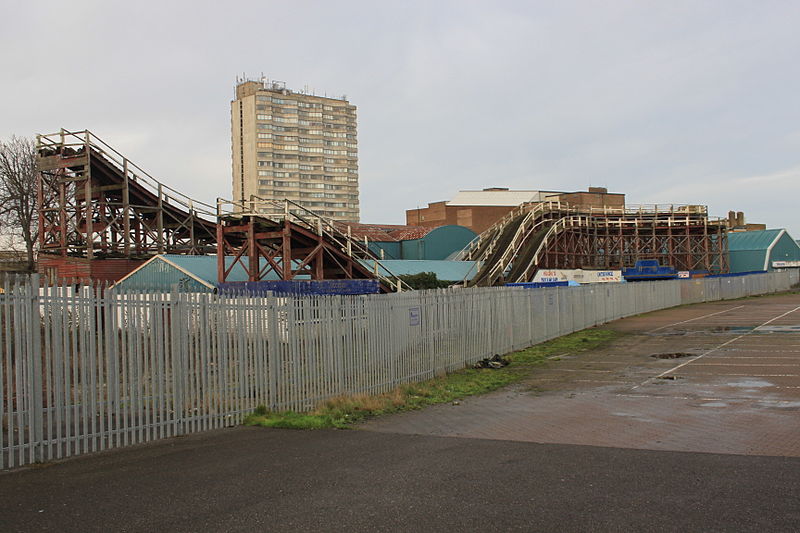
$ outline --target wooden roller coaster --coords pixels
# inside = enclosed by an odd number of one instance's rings
[[[679,270],[700,271],[716,274],[728,272],[726,225],[725,219],[710,219],[705,206],[692,205],[676,206],[642,206],[622,208],[575,206],[560,202],[541,202],[521,205],[476,238],[460,255],[459,259],[476,261],[477,274],[466,284],[470,286],[490,286],[513,282],[530,282],[538,269],[619,269],[633,266],[640,259],[656,259]]]
[[[226,282],[234,263],[244,267],[251,282],[276,274],[279,279],[351,279],[378,278],[386,292],[402,285],[361,242],[351,237],[346,225],[328,220],[290,201],[274,202],[253,197],[243,203],[218,199],[216,207],[193,200],[154,178],[90,132],[62,130],[54,134],[37,136],[40,269],[53,276],[116,280],[155,254],[218,254],[218,281]],[[728,272],[726,222],[722,219],[710,219],[704,206],[643,206],[635,208],[599,208],[571,205],[561,202],[524,203],[478,237],[458,258],[475,261],[479,271],[467,285],[487,286],[531,280],[539,268],[617,269],[632,266],[640,259],[656,259],[679,270],[702,270],[712,273]],[[234,257],[229,265],[222,257]]]
[[[194,200],[157,180],[90,132],[62,130],[58,133],[37,136],[38,164],[37,206],[39,215],[39,268],[54,277],[74,277],[113,281],[155,254],[218,254],[218,281],[225,282],[232,268],[226,267],[223,256],[228,255],[245,267],[250,281],[258,281],[275,272],[280,279],[352,279],[379,278],[384,292],[402,287],[399,279],[388,271],[372,253],[342,230],[342,226],[290,202],[266,202],[257,198],[238,203],[219,199],[216,207]],[[365,266],[368,260],[375,268]]]

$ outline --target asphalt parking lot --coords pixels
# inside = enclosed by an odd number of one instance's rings
[[[521,386],[449,405],[374,420],[355,430],[296,431],[241,427],[157,442],[0,474],[0,531],[696,531],[796,531],[800,520],[800,423],[799,419],[800,295],[783,295],[671,309],[615,322],[609,326],[627,333],[610,347],[573,356],[556,357]]]
[[[784,295],[682,307],[617,321],[609,326],[628,334],[604,350],[557,358],[520,386],[453,404],[376,420],[363,425],[364,429],[400,433],[660,450],[800,457],[800,295]]]

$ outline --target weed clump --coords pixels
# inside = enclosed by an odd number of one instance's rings
[[[528,377],[535,368],[542,365],[555,354],[561,356],[598,348],[614,340],[620,334],[608,329],[595,328],[562,337],[507,355],[508,365],[491,370],[470,368],[418,383],[401,385],[385,393],[373,395],[361,394],[340,396],[323,401],[315,410],[309,413],[298,413],[293,411],[271,412],[263,405],[258,406],[252,414],[245,418],[244,424],[277,428],[300,429],[346,428],[357,422],[371,417],[403,411],[419,409],[430,405],[457,402],[466,397],[490,392],[520,381]]]

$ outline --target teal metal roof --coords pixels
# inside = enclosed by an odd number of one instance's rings
[[[216,287],[217,279],[217,255],[201,256],[165,254],[154,257],[117,282],[114,286],[121,289],[169,291],[174,284],[186,291],[201,291],[212,290]],[[233,282],[248,281],[248,276],[246,270],[240,263],[236,263],[227,277],[227,281]],[[272,280],[280,279],[274,271],[270,271],[265,279]],[[233,263],[233,257],[227,256],[225,260],[226,267],[230,267]],[[261,263],[262,268],[267,264],[263,257]]]
[[[477,235],[473,230],[459,225],[447,225],[434,228],[412,227],[402,232],[394,231],[392,236],[397,237],[396,241],[384,241],[377,239],[369,241],[370,249],[380,257],[380,249],[384,250],[384,258],[389,259],[418,260],[443,260],[458,253],[472,241]]]
[[[784,229],[773,229],[768,230],[728,233],[730,265],[730,271],[734,273],[773,270],[773,262],[780,261],[800,261],[800,247]]]
[[[202,256],[178,255],[167,254],[156,256],[117,282],[114,286],[120,289],[150,291],[170,291],[176,284],[181,291],[202,292],[214,290],[217,282],[217,259],[216,255]],[[432,272],[441,280],[452,281],[459,281],[468,276],[468,280],[475,274],[474,262],[466,261],[424,260],[385,260],[380,263],[384,265],[383,274],[388,269],[392,274],[399,275]],[[227,281],[235,282],[248,281],[247,272],[241,264],[237,262],[227,277]],[[265,280],[279,280],[278,274],[271,270]],[[370,270],[374,270],[373,261],[362,261]],[[233,264],[233,257],[225,257],[226,266]],[[266,264],[266,260],[262,259],[262,269]]]
[[[452,281],[460,281],[466,278],[470,279],[474,276],[476,271],[474,261],[423,260],[383,260],[380,263],[393,274],[397,275],[416,274],[427,272],[433,272],[439,280]],[[374,262],[369,260],[360,261],[372,271],[374,268]]]
[[[207,256],[175,255],[158,256],[172,263],[183,269],[187,270],[199,279],[215,286],[217,281],[217,259],[216,255]],[[248,281],[248,277],[247,272],[241,263],[237,263],[228,276],[228,281]],[[226,257],[225,262],[226,268],[230,267],[233,262],[233,257]]]
[[[762,250],[766,251],[772,244],[784,229],[770,229],[768,230],[734,232],[728,233],[728,245],[730,251],[736,251],[751,250],[753,251]]]

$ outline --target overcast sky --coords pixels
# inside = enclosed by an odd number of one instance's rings
[[[800,67],[800,1],[742,1],[387,2],[274,2],[80,1],[65,2],[0,0],[0,137],[88,128],[157,178],[201,201],[231,196],[230,103],[237,74],[285,81],[290,88],[312,87],[318,94],[345,95],[357,106],[362,222],[404,223],[404,210],[451,198],[458,190],[500,186],[522,189],[579,190],[592,185],[627,194],[628,203],[701,203],[722,217],[731,209],[745,211],[748,221],[786,228],[800,239]]]

